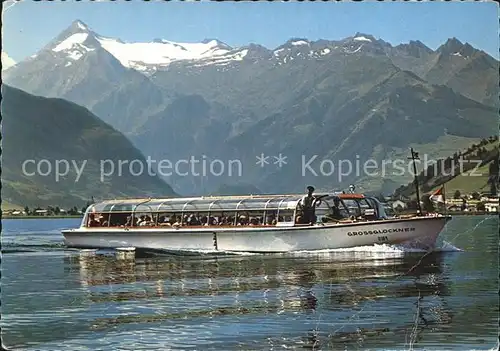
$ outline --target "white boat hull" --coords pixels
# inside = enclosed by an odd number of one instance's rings
[[[148,228],[83,228],[63,231],[66,246],[73,248],[107,248],[134,247],[140,250],[186,251],[259,252],[286,252],[306,250],[336,249],[385,243],[392,244],[402,244],[427,250],[433,248],[437,238],[449,218],[442,216],[427,216],[408,219],[397,219],[323,225],[286,227],[272,226],[268,227],[252,226],[183,228],[162,227]]]

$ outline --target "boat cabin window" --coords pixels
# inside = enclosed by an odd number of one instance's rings
[[[157,216],[157,220],[156,225],[161,226],[171,226],[177,223],[178,225],[180,222],[180,216],[177,216],[177,214],[172,212],[159,212]]]
[[[316,202],[315,207],[315,212],[316,222],[324,222],[331,211],[330,205],[329,205],[328,201],[320,198],[319,201]]]
[[[348,211],[349,215],[357,217],[361,215],[361,208],[358,201],[353,199],[344,199],[343,202]]]
[[[345,195],[335,196],[329,196],[324,198],[324,202],[328,204],[328,213],[320,219],[324,222],[327,222],[333,220],[340,220],[354,217],[355,218],[362,217],[369,220],[379,218],[382,214],[380,211],[377,200],[372,198],[367,198],[357,195],[350,197]]]
[[[282,222],[293,223],[294,221],[294,212],[296,211],[287,209],[285,210],[281,210],[278,215],[277,222]]]
[[[257,196],[210,197],[163,199],[111,200],[89,206],[82,223],[84,226],[95,227],[99,226],[122,227],[190,226],[205,226],[222,225],[226,226],[249,225],[278,225],[279,222],[294,225],[298,201],[303,197],[300,195],[261,195]],[[317,208],[321,215],[328,212],[328,206],[324,204]]]

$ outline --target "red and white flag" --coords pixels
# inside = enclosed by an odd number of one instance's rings
[[[433,193],[430,195],[429,199],[434,202],[443,203],[445,202],[444,195],[444,186],[442,186]]]

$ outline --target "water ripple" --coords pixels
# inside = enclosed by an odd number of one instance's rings
[[[47,220],[19,224],[17,230],[14,222],[9,222],[2,248],[8,252],[2,258],[2,336],[5,344],[14,349],[51,350],[249,350],[271,350],[408,349],[411,341],[414,349],[438,350],[447,349],[492,349],[496,344],[498,313],[498,239],[494,231],[499,221],[465,218],[451,221],[444,232],[442,244],[433,253],[425,253],[396,246],[382,245],[341,250],[326,250],[277,255],[206,255],[149,257],[132,260],[118,260],[108,253],[99,252],[95,255],[81,255],[62,246],[59,227],[68,227],[67,223]]]

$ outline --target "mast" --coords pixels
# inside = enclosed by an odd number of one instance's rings
[[[444,209],[444,215],[447,216],[447,212],[446,199],[446,195],[445,184],[447,183],[443,183],[443,187],[442,185],[443,191],[443,201],[444,205],[443,203]]]
[[[416,153],[411,147],[411,157],[413,164],[414,180],[416,192],[417,202],[417,207],[418,215],[422,215],[422,210],[420,202],[420,198],[419,187],[417,170],[415,160],[419,160],[419,156],[417,151]]]

